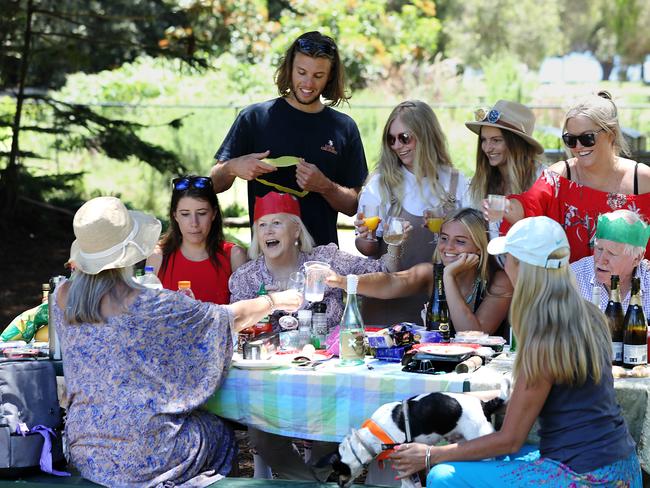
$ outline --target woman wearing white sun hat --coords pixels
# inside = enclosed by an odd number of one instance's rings
[[[140,212],[128,211],[118,198],[100,196],[85,203],[76,213],[73,224],[76,239],[71,248],[70,261],[75,265],[73,279],[57,287],[54,297],[53,314],[62,348],[67,395],[70,400],[66,421],[66,433],[72,463],[85,479],[107,486],[133,487],[166,486],[206,486],[228,474],[235,460],[236,448],[233,434],[219,417],[197,409],[221,384],[228,369],[232,350],[232,334],[254,323],[275,308],[296,310],[303,299],[296,291],[288,291],[224,306],[201,302],[168,290],[151,290],[134,283],[131,266],[151,255],[159,237],[161,226],[159,220]]]
[[[613,389],[610,336],[604,316],[595,306],[580,296],[569,268],[569,244],[562,227],[547,216],[522,219],[508,231],[507,235],[492,240],[487,247],[490,254],[506,254],[505,269],[515,287],[510,315],[511,326],[518,339],[518,350],[514,365],[514,388],[508,403],[504,423],[500,431],[462,443],[439,446],[403,444],[392,457],[396,468],[403,477],[433,465],[427,477],[426,487],[474,487],[478,478],[485,487],[527,487],[552,481],[552,486],[563,487],[591,485],[641,487],[641,471],[634,444],[623,419]],[[522,448],[530,429],[539,415],[539,451],[529,446]],[[495,461],[478,461],[501,455],[510,455]]]

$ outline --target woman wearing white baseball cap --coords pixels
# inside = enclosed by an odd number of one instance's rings
[[[254,323],[277,307],[290,311],[296,310],[302,301],[301,295],[293,290],[223,306],[194,300],[172,291],[147,289],[133,281],[131,267],[151,254],[159,238],[161,226],[158,220],[141,212],[129,211],[118,198],[99,197],[86,202],[75,214],[73,225],[76,241],[72,244],[70,260],[75,268],[73,279],[57,287],[53,299],[53,314],[64,357],[63,365],[69,403],[66,420],[66,433],[72,463],[83,477],[105,486],[137,487],[170,485],[200,487],[209,485],[228,474],[236,459],[234,433],[217,416],[198,409],[221,384],[228,370],[232,351],[231,328],[234,333]]]
[[[623,419],[613,389],[610,335],[603,314],[592,304],[580,296],[568,264],[570,251],[566,235],[559,224],[547,217],[532,217],[517,222],[506,235],[491,241],[487,251],[493,254],[506,253],[506,271],[515,286],[509,320],[518,340],[518,350],[514,365],[515,383],[501,431],[462,443],[443,446],[402,445],[393,458],[395,467],[404,476],[423,468],[427,461],[434,466],[428,474],[426,487],[473,487],[479,478],[483,487],[527,487],[552,481],[553,486],[563,487],[588,485],[642,487],[641,472],[634,444]],[[539,450],[524,444],[530,430],[539,415]],[[510,455],[496,461],[476,461],[500,455]]]

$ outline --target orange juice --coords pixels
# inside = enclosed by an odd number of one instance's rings
[[[379,216],[374,216],[372,217],[368,217],[364,219],[364,225],[371,231],[372,231],[376,230],[381,220]]]
[[[443,222],[443,218],[441,217],[431,217],[426,219],[426,221],[428,229],[433,233],[439,233]]]

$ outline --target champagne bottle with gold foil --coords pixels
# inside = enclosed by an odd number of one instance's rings
[[[647,325],[642,305],[640,286],[640,278],[634,277],[632,280],[632,285],[630,302],[624,320],[624,324],[625,330],[624,334],[623,357],[624,366],[629,368],[639,365],[643,365],[647,364]]]
[[[609,325],[612,343],[612,361],[614,365],[623,366],[623,361],[624,317],[621,301],[619,286],[620,279],[618,275],[612,275],[610,288],[609,299],[605,312]]]

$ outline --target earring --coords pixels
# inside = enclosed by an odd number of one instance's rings
[[[299,240],[296,239],[294,243],[295,246],[298,247],[300,246],[300,244]]]

